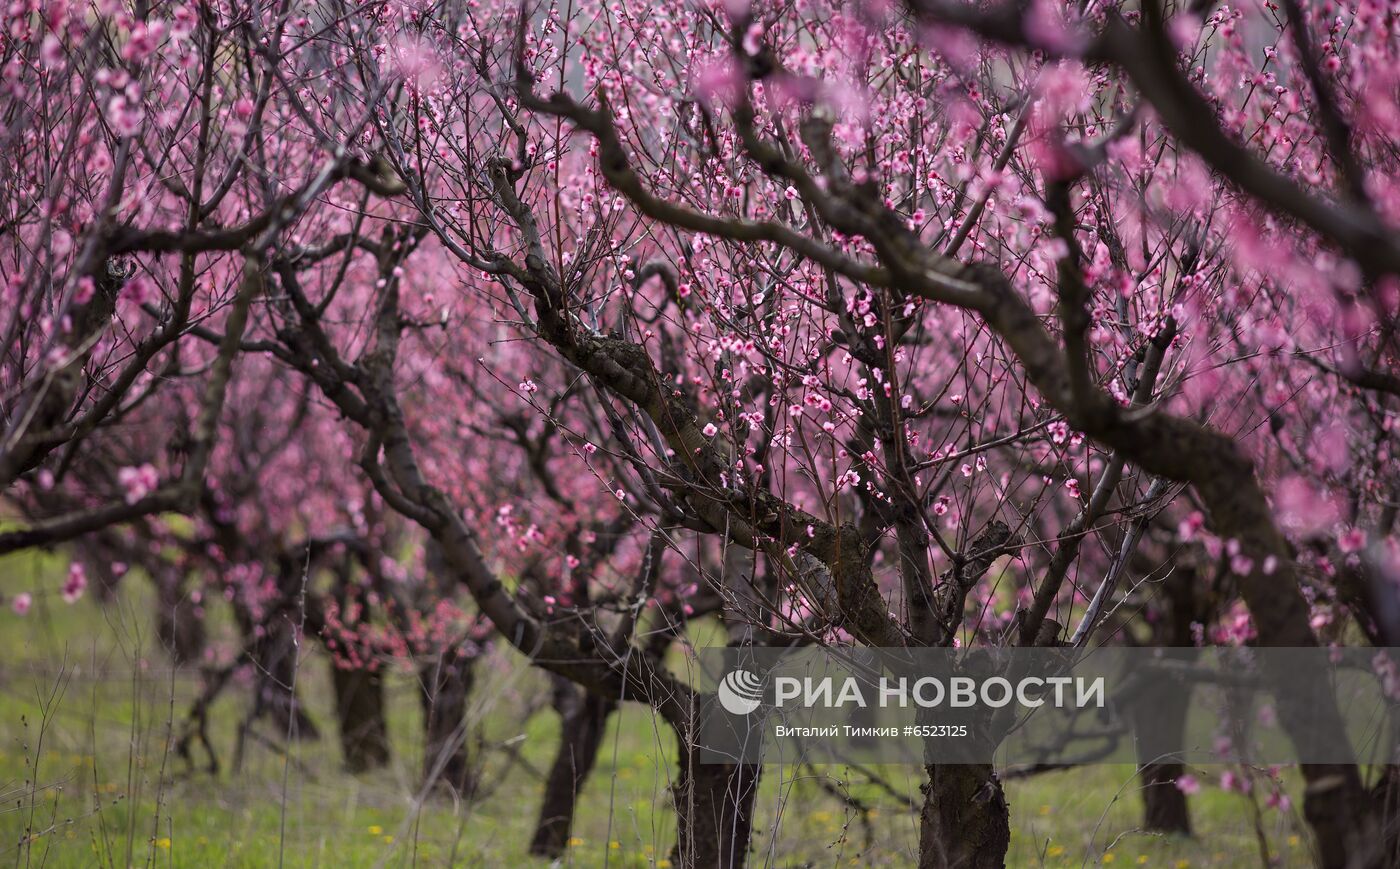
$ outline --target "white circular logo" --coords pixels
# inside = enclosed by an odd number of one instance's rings
[[[759,676],[746,670],[739,669],[730,672],[719,683],[717,693],[721,706],[728,712],[735,715],[747,715],[758,709],[762,702],[763,681]]]

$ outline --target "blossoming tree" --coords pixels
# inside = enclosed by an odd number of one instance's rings
[[[5,73],[25,121],[5,128],[31,174],[11,189],[6,377],[0,484],[48,492],[96,427],[131,421],[153,365],[193,380],[190,444],[95,484],[78,510],[0,535],[4,548],[60,541],[154,512],[187,509],[211,459],[238,354],[256,354],[306,383],[376,498],[432,539],[434,571],[461,584],[497,635],[594,704],[588,720],[623,699],[649,703],[680,739],[678,858],[690,865],[739,865],[747,855],[758,769],[694,764],[695,690],[667,669],[651,637],[673,638],[696,612],[716,612],[733,644],[860,643],[876,646],[1038,646],[1155,639],[1133,614],[1160,610],[1170,579],[1211,588],[1174,635],[1200,642],[1308,646],[1355,637],[1384,647],[1400,632],[1394,448],[1399,251],[1395,11],[1378,2],[1215,4],[959,0],[526,4],[486,2],[329,4],[304,14],[281,7],[59,10],[24,19]],[[1304,765],[1304,807],[1322,866],[1383,866],[1395,846],[1395,768],[1367,782],[1356,764]],[[994,768],[927,764],[919,859],[926,866],[1001,866],[1010,836],[1009,808]],[[1326,697],[1305,697],[1278,710],[1285,731],[1306,715],[1338,716]],[[540,824],[541,853],[557,851],[561,825]],[[591,754],[583,744],[560,752],[576,771]],[[76,109],[47,121],[56,94]]]

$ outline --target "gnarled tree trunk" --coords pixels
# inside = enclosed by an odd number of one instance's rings
[[[266,718],[271,724],[278,737],[290,740],[316,740],[320,738],[319,729],[304,709],[296,691],[296,673],[299,665],[296,635],[298,628],[287,615],[270,619],[261,626],[263,632],[254,645],[252,653],[256,674],[254,713],[249,717],[249,724],[259,718]]]
[[[424,780],[431,788],[459,797],[469,797],[475,786],[466,740],[466,719],[467,704],[474,681],[473,660],[454,647],[446,650],[435,661],[420,669],[425,735]]]
[[[579,688],[561,677],[554,677],[554,704],[562,719],[560,746],[547,778],[539,819],[530,846],[530,853],[540,856],[558,857],[565,853],[572,830],[579,794],[587,777],[593,769],[608,719],[617,707],[617,702]]]
[[[678,821],[678,837],[672,863],[685,869],[734,869],[746,865],[752,830],[754,804],[759,782],[761,767],[753,764],[716,764],[700,763],[697,749],[681,737],[680,775],[673,791]]]
[[[1144,828],[1153,831],[1186,835],[1191,835],[1190,813],[1186,795],[1177,785],[1177,781],[1184,772],[1184,766],[1179,763],[1161,763],[1149,762],[1140,765],[1141,791],[1144,804]]]
[[[157,593],[156,631],[159,639],[174,663],[179,665],[200,663],[208,641],[204,622],[199,612],[199,606],[191,598],[185,587],[183,575],[172,570],[154,577]]]
[[[924,798],[920,819],[919,869],[1000,869],[1004,866],[1010,839],[1009,807],[1000,781],[990,764],[933,764],[926,767],[929,780],[922,787]]]
[[[390,747],[386,717],[383,678],[379,670],[357,669],[345,669],[332,665],[332,682],[336,700],[341,749],[346,768],[351,772],[358,773],[386,766],[390,759]]]
[[[1197,587],[1200,575],[1197,569],[1183,559],[1164,580],[1161,589],[1162,611],[1152,627],[1151,645],[1189,649],[1194,643],[1191,626],[1193,621],[1206,622],[1210,617],[1210,602],[1200,599]],[[1191,835],[1191,823],[1187,796],[1176,784],[1185,771],[1184,764],[1159,758],[1139,756],[1139,772],[1144,809],[1144,828],[1152,831]],[[1154,694],[1139,706],[1151,712],[1137,717],[1133,724],[1134,730],[1146,738],[1137,744],[1182,745],[1191,693],[1188,686],[1168,679],[1153,687]]]

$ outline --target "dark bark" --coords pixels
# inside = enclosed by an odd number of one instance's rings
[[[254,636],[248,647],[248,656],[252,663],[255,681],[253,706],[240,724],[234,750],[233,767],[235,772],[241,771],[249,735],[258,736],[253,730],[258,721],[265,720],[270,724],[273,738],[288,742],[320,739],[319,729],[305,711],[296,692],[296,675],[299,664],[297,631],[299,623],[292,621],[292,612],[271,616],[261,625],[245,624],[243,628]]]
[[[1010,840],[1009,807],[1000,781],[990,764],[937,764],[926,767],[929,780],[922,787],[924,798],[920,820],[919,869],[1002,869]]]
[[[555,677],[555,706],[562,718],[562,730],[559,750],[549,772],[539,818],[530,847],[530,854],[554,858],[564,855],[572,830],[579,794],[595,763],[608,719],[617,707],[616,701],[581,689],[561,677]]]
[[[287,615],[268,620],[262,627],[264,633],[253,643],[252,656],[256,675],[254,709],[248,720],[248,725],[261,717],[269,721],[278,737],[290,740],[315,740],[320,738],[320,730],[306,712],[297,694],[295,687],[298,664],[296,626]]]
[[[736,869],[746,864],[753,822],[753,809],[762,767],[750,764],[700,764],[697,749],[682,738],[679,775],[674,793],[678,824],[678,837],[672,860],[675,865],[684,869]]]
[[[1161,584],[1160,609],[1152,626],[1151,643],[1155,646],[1189,649],[1194,643],[1191,622],[1210,623],[1214,607],[1207,594],[1199,586],[1203,577],[1195,566],[1181,559]],[[1150,757],[1139,756],[1139,775],[1141,779],[1145,829],[1162,832],[1191,835],[1191,823],[1187,796],[1177,785],[1177,781],[1184,772],[1183,764]],[[1190,705],[1190,689],[1181,684],[1168,680],[1154,687],[1155,695],[1142,704],[1152,712],[1133,721],[1134,730],[1152,744],[1185,744],[1182,738]]]
[[[332,680],[336,700],[341,750],[346,768],[354,774],[386,766],[390,759],[390,746],[385,709],[385,698],[382,674],[378,670],[356,669],[345,669],[332,665]]]
[[[431,788],[455,797],[469,797],[475,786],[466,739],[466,710],[474,679],[473,660],[454,647],[446,650],[435,661],[419,670],[423,692],[421,696],[424,714],[425,746],[423,770],[424,780]]]
[[[1400,866],[1400,766],[1391,764],[1383,767],[1380,777],[1371,790],[1372,801],[1379,819],[1381,829],[1380,841],[1382,866]]]
[[[156,615],[157,636],[176,665],[197,663],[202,659],[207,640],[205,625],[198,612],[199,608],[189,597],[181,577],[173,576],[157,577],[158,608]]]
[[[1144,804],[1144,829],[1174,834],[1191,835],[1191,824],[1187,797],[1177,786],[1176,781],[1184,772],[1183,764],[1176,763],[1154,763],[1142,765],[1139,773],[1142,780],[1142,793]]]

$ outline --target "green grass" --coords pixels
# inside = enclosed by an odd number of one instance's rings
[[[142,865],[204,867],[547,866],[525,853],[560,725],[551,710],[538,708],[544,679],[503,650],[481,668],[470,714],[486,795],[466,805],[417,798],[421,716],[413,676],[397,672],[387,683],[394,759],[390,769],[356,777],[342,771],[333,727],[326,659],[309,645],[298,679],[323,739],[294,744],[288,755],[269,744],[251,743],[241,772],[229,770],[235,731],[249,693],[240,685],[228,690],[214,710],[212,734],[224,768],[216,778],[189,768],[165,749],[172,722],[177,729],[199,684],[193,670],[172,671],[155,643],[144,584],[133,575],[117,599],[103,606],[90,595],[72,607],[45,593],[25,619],[0,609],[0,865],[70,867]],[[1096,766],[1008,783],[1014,833],[1009,866],[1221,867],[1260,863],[1249,800],[1208,786],[1191,801],[1196,838],[1166,838],[1137,832],[1141,808],[1131,767]],[[918,815],[858,772],[831,766],[817,771],[873,808],[866,820],[821,787],[809,770],[767,767],[759,800],[754,866],[906,866],[915,861]],[[583,800],[572,847],[562,866],[663,867],[676,833],[668,790],[674,768],[673,737],[646,710],[633,705],[615,717]],[[1306,834],[1295,814],[1264,811],[1261,820],[1271,848],[1286,866],[1308,865]],[[55,590],[56,563],[37,557],[0,560],[0,588],[6,592]],[[876,770],[897,792],[917,800],[921,770],[887,765]],[[214,646],[226,657],[237,644],[231,629],[214,615]]]

